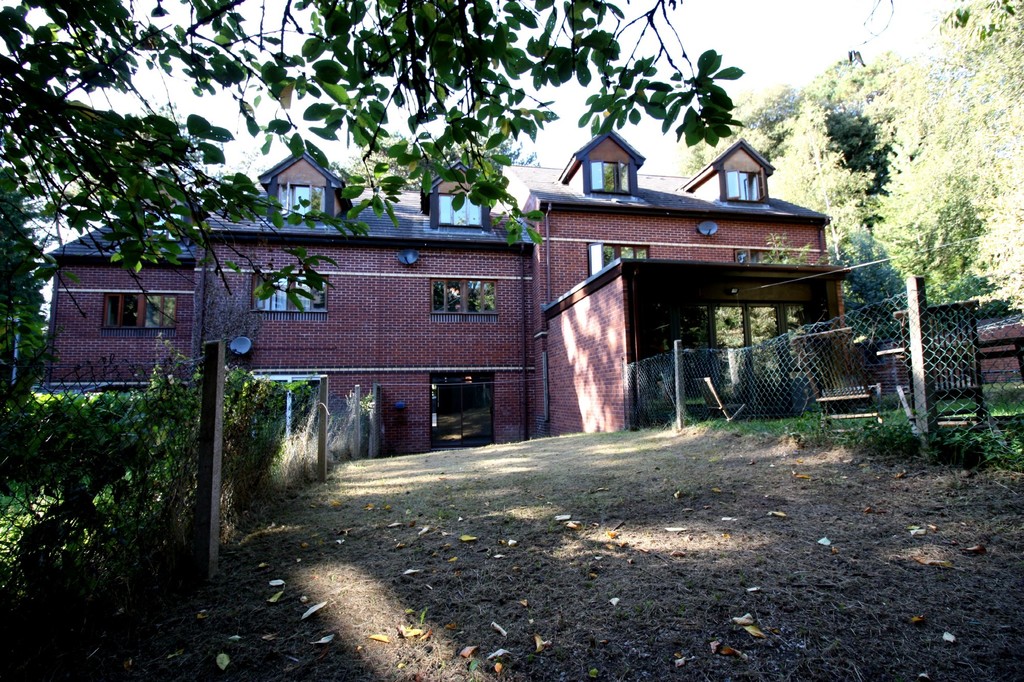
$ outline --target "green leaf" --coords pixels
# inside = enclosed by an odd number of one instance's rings
[[[713,76],[717,80],[735,80],[743,76],[745,72],[741,69],[737,67],[727,67]]]
[[[301,136],[297,133],[294,133],[288,142],[288,147],[294,157],[297,158],[301,157],[305,151],[305,145]]]
[[[187,118],[186,123],[186,127],[189,134],[201,138],[205,138],[211,128],[211,124],[203,117],[195,114],[190,114]]]

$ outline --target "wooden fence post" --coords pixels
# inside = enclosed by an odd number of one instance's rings
[[[673,348],[676,414],[675,427],[678,432],[684,428],[686,419],[685,408],[685,392],[684,377],[682,367],[682,357],[683,353],[681,340],[675,339]]]
[[[193,542],[193,558],[197,574],[204,579],[209,579],[217,573],[219,553],[221,476],[223,444],[224,360],[226,356],[222,340],[205,343],[204,354],[201,409],[198,440],[198,451],[197,499],[195,510]]]
[[[380,454],[380,431],[382,407],[382,393],[380,384],[375,382],[372,386],[373,405],[373,409],[371,413],[368,452],[368,458],[377,458]]]
[[[631,430],[633,427],[634,415],[633,404],[634,402],[632,398],[634,394],[630,379],[630,367],[627,358],[623,357],[622,362],[623,389],[624,425],[624,430]]]
[[[320,483],[326,482],[327,476],[327,439],[329,416],[329,380],[327,375],[320,375],[319,393],[317,406],[318,414],[317,466],[317,478]]]
[[[934,390],[932,378],[927,370],[925,354],[926,349],[925,332],[927,328],[927,303],[924,277],[910,276],[906,281],[908,304],[909,334],[909,350],[911,357],[911,374],[914,405],[915,422],[923,445],[928,446],[929,434],[934,432],[937,427],[936,408],[933,399]]]
[[[354,432],[355,450],[352,454],[353,458],[357,458],[361,457],[362,451],[362,435],[361,386],[357,384],[353,388],[355,413],[354,426]]]

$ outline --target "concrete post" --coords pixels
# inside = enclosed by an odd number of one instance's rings
[[[685,412],[685,389],[682,358],[683,354],[682,343],[678,338],[674,343],[673,351],[676,411],[675,427],[678,432],[684,428],[686,419]]]
[[[932,398],[934,393],[933,381],[927,370],[925,354],[926,347],[925,336],[927,325],[927,305],[925,285],[923,277],[909,276],[906,281],[908,302],[909,348],[911,359],[911,373],[915,420],[922,443],[927,446],[930,433],[934,433],[937,427],[937,419],[936,406]]]

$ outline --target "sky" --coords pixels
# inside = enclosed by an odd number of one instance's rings
[[[692,60],[708,49],[714,49],[723,56],[723,66],[737,66],[746,72],[739,80],[722,84],[731,95],[784,84],[801,87],[838,61],[847,59],[848,51],[858,50],[866,63],[889,50],[907,58],[925,52],[937,36],[939,19],[949,2],[932,0],[833,0],[682,0],[671,17]],[[589,141],[589,131],[577,128],[587,94],[578,89],[565,88],[545,94],[561,118],[538,135],[537,146],[523,145],[536,152],[541,166],[564,168],[572,153]],[[673,135],[662,136],[658,123],[648,121],[619,131],[646,159],[643,173],[678,175],[678,159],[673,150],[678,146]]]
[[[740,80],[723,83],[730,94],[759,90],[782,83],[800,87],[856,49],[867,62],[890,49],[907,58],[919,54],[936,40],[938,19],[952,0],[680,0],[669,16],[693,62],[706,49],[714,49],[724,56],[723,66],[737,66],[746,72]],[[183,82],[167,82],[156,72],[143,76],[142,89],[161,99],[171,96],[182,118],[194,110],[234,132],[238,141],[224,147],[229,170],[257,174],[288,156],[284,144],[276,143],[267,157],[257,154],[263,139],[250,139],[233,103],[222,107],[205,98],[190,106],[188,88]],[[559,118],[539,133],[536,144],[523,140],[524,151],[536,151],[540,165],[563,169],[573,152],[590,140],[590,132],[577,126],[585,109],[583,104],[590,93],[576,85],[539,92],[541,101],[550,101]],[[661,136],[659,121],[643,121],[638,127],[628,126],[619,132],[647,159],[643,173],[678,175],[678,145],[673,135]],[[343,162],[352,153],[345,146],[320,142],[325,152]],[[647,8],[650,0],[633,0],[624,10]],[[92,104],[117,108],[128,104],[114,100]],[[181,11],[180,4],[167,0],[163,6],[175,12]],[[139,11],[146,12],[147,0],[139,4]],[[282,0],[270,0],[269,7]]]

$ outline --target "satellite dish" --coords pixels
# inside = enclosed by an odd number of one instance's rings
[[[718,230],[718,225],[714,221],[708,220],[700,223],[697,227],[697,231],[704,236],[713,236]]]
[[[231,340],[228,346],[229,350],[235,355],[242,356],[248,354],[252,348],[252,340],[245,336],[238,336]]]
[[[414,249],[403,249],[405,250],[399,251],[396,257],[399,262],[405,265],[410,265],[416,263],[419,257],[419,252]]]

